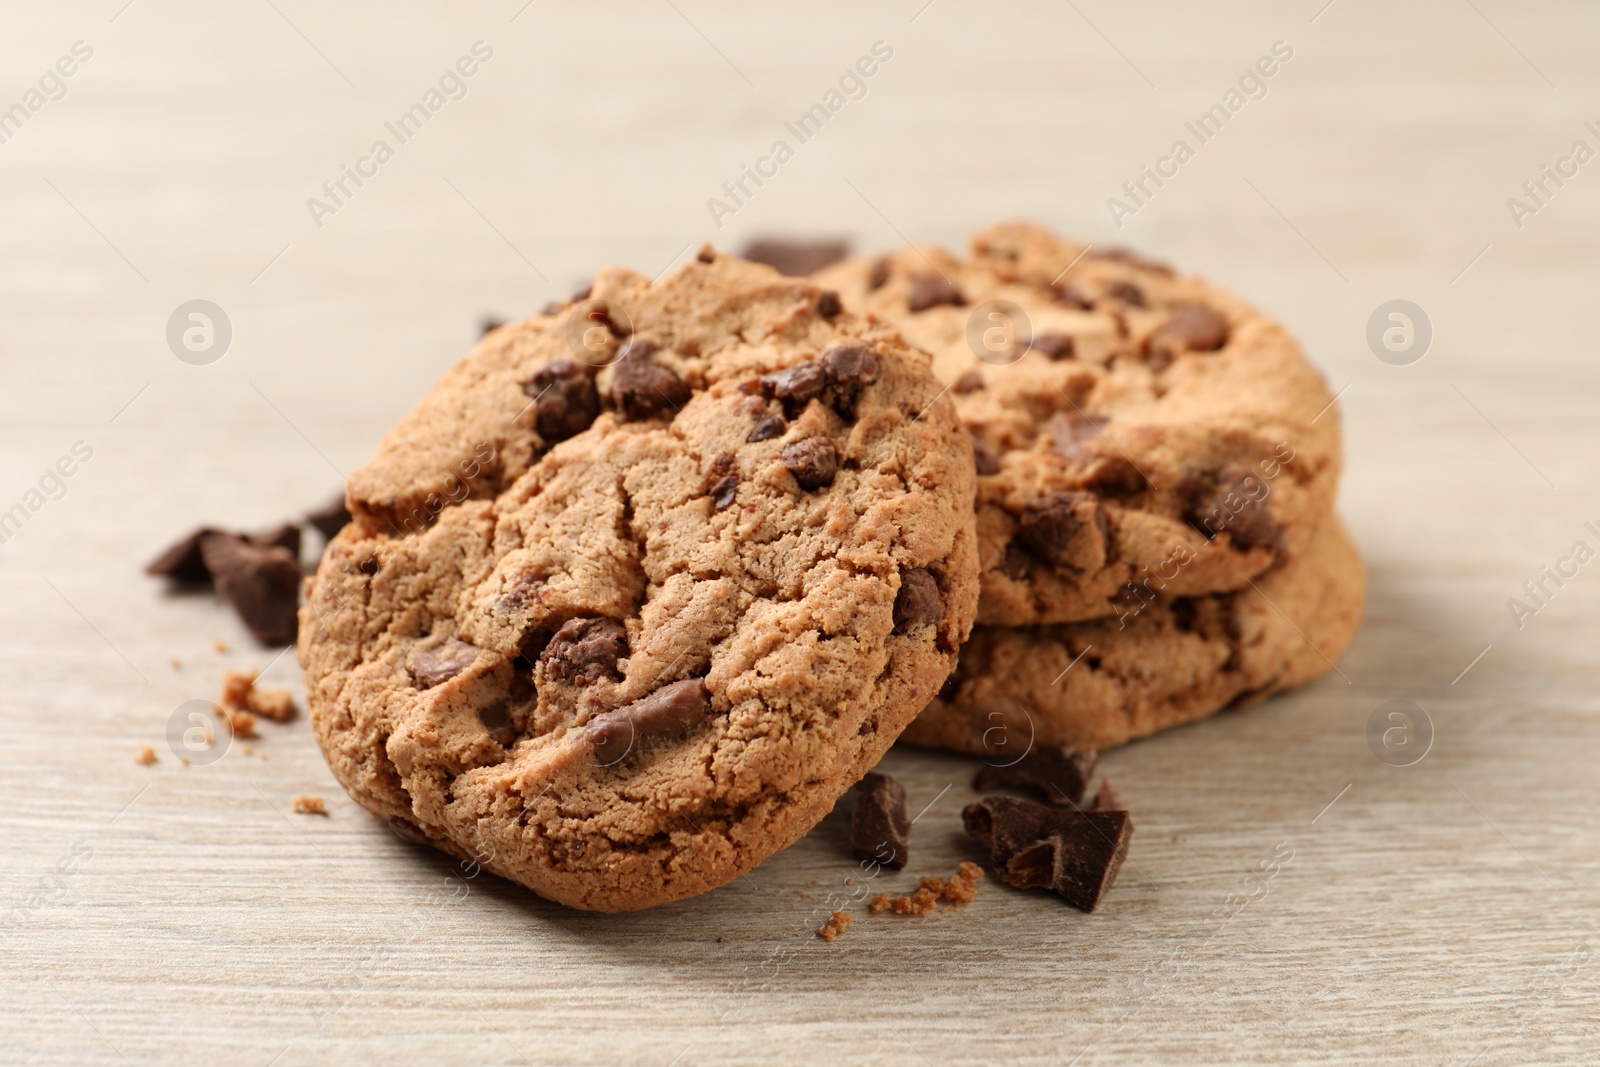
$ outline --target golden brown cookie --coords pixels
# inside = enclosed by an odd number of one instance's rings
[[[975,615],[977,584],[971,449],[926,360],[891,331],[839,311],[838,298],[805,281],[704,249],[690,265],[657,284],[626,270],[603,271],[585,299],[489,333],[385,439],[348,488],[352,520],[330,544],[302,608],[299,646],[312,722],[329,764],[354,799],[398,829],[570,905],[604,911],[636,909],[702,892],[729,881],[804,834],[876,762],[949,674]]]
[[[976,447],[982,625],[1021,625],[1076,621],[1125,612],[1152,596],[1188,596],[1247,588],[1249,581],[1304,554],[1334,499],[1340,463],[1337,415],[1323,380],[1284,328],[1217,287],[1122,252],[1066,241],[1026,224],[1005,224],[976,234],[966,260],[936,249],[911,249],[848,261],[817,273],[818,283],[838,290],[847,309],[878,316],[930,352]]]
[[[1331,669],[1357,630],[1365,603],[1365,568],[1341,521],[1330,516],[1300,559],[1256,579],[1239,592],[1154,602],[1126,618],[1021,628],[977,627],[962,652],[960,666],[940,694],[901,737],[904,742],[989,756],[1018,755],[1029,746],[1101,750],[1233,707],[1244,706],[1312,680]]]

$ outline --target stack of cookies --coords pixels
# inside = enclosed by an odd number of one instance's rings
[[[609,268],[573,299],[491,332],[390,432],[346,488],[351,521],[329,544],[300,612],[298,645],[312,723],[329,765],[353,798],[397,830],[569,905],[608,912],[645,907],[721,886],[804,835],[897,739],[980,754],[1032,745],[1101,748],[1311,679],[1345,646],[1361,610],[1361,563],[1331,511],[1338,472],[1337,425],[1325,387],[1283,330],[1223,292],[1126,255],[1099,255],[1025,226],[980,234],[966,262],[930,249],[835,265],[806,280],[703,248],[690,264],[660,281]]]
[[[977,525],[981,576],[978,626],[961,654],[959,668],[902,739],[912,743],[998,757],[1036,744],[1099,750],[1302,684],[1330,669],[1355,632],[1364,604],[1365,568],[1333,509],[1340,469],[1339,419],[1324,381],[1283,327],[1214,285],[1131,254],[1066,241],[1029,224],[1006,224],[975,234],[966,259],[929,247],[839,263],[818,273],[817,282],[839,292],[846,308],[890,323],[928,353],[974,443],[978,476]]]

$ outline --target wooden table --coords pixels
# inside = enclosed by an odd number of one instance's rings
[[[95,0],[5,13],[0,109],[25,105],[0,148],[1,510],[22,501],[58,458],[93,449],[0,548],[1,920],[0,1059],[8,1063],[730,1063],[1593,1062],[1600,1057],[1600,831],[1595,822],[1597,563],[1584,567],[1517,627],[1506,604],[1598,524],[1596,302],[1600,164],[1559,163],[1600,118],[1599,13],[1583,4],[1293,2],[1016,5],[992,12],[950,1],[736,10],[696,0],[595,8],[480,0],[450,13],[385,5]],[[831,945],[811,934],[855,873],[837,815],[748,877],[706,897],[626,917],[574,914],[402,843],[341,795],[301,719],[208,766],[181,766],[164,744],[169,716],[187,700],[214,698],[223,668],[266,666],[267,682],[298,687],[295,663],[256,647],[214,599],[168,596],[138,568],[167,539],[201,521],[260,527],[320,502],[473,338],[480,314],[525,314],[611,261],[662,272],[707,238],[726,248],[772,230],[849,235],[860,248],[943,240],[1007,215],[1146,249],[1226,283],[1285,318],[1340,392],[1349,463],[1341,505],[1371,564],[1370,615],[1339,670],[1303,691],[1115,752],[1103,761],[1139,826],[1120,882],[1093,916],[989,882],[974,905],[921,919],[867,918]],[[879,881],[899,891],[972,855],[958,827],[972,762],[899,749],[885,761],[921,811],[911,871]],[[706,204],[881,39],[894,51],[854,98],[717,227]],[[1368,349],[1368,317],[1397,297],[1422,306],[1435,336],[1421,361],[1391,366]],[[1413,767],[1388,766],[1368,748],[1368,721],[1396,698],[1426,710],[1433,746]],[[233,339],[215,363],[180,362],[165,339],[169,315],[193,298],[224,308]],[[1203,145],[1185,130],[1281,39],[1294,55]],[[1183,136],[1199,147],[1118,229],[1105,202]],[[426,121],[402,143],[385,130],[480,41],[492,51]],[[37,98],[26,94],[80,40],[93,54]],[[1532,203],[1520,189],[1547,164],[1577,171]],[[330,205],[321,187],[349,165],[370,175]],[[296,794],[326,796],[327,818],[292,814]],[[1264,884],[1244,876],[1293,852]],[[393,158],[362,163],[381,137]]]

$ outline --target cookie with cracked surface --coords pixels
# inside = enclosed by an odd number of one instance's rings
[[[1031,746],[1101,750],[1233,707],[1244,706],[1312,680],[1332,668],[1359,626],[1365,598],[1365,569],[1340,520],[1329,517],[1301,558],[1260,578],[1243,591],[1153,602],[1123,617],[1027,628],[977,627],[963,650],[957,673],[901,739],[907,743],[997,757],[1019,754]]]
[[[584,300],[489,333],[386,438],[348,487],[352,521],[333,539],[307,592],[299,645],[312,723],[329,764],[353,798],[408,837],[429,842],[567,905],[604,911],[637,909],[703,892],[729,881],[804,834],[877,761],[948,675],[976,614],[977,574],[971,449],[923,354],[890,330],[846,314],[814,284],[708,251],[660,283],[624,270],[603,270]]]
[[[935,371],[950,389],[963,422],[974,438],[979,475],[978,520],[982,577],[979,623],[1025,625],[1076,621],[1109,615],[1144,583],[1159,579],[1176,596],[1244,589],[1250,580],[1304,552],[1332,506],[1340,467],[1337,417],[1326,385],[1285,329],[1219,288],[1126,253],[1065,241],[1028,224],[1004,224],[976,234],[965,260],[931,248],[849,260],[813,276],[840,293],[845,308],[887,320],[935,357]]]

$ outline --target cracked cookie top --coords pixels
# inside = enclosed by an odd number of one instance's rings
[[[690,265],[658,283],[621,269],[604,270],[581,298],[488,334],[390,433],[347,489],[353,520],[328,547],[302,610],[299,648],[313,724],[331,767],[355,799],[407,836],[428,841],[570,906],[625,911],[691,895],[724,883],[800,837],[873,765],[949,675],[974,618],[977,590],[972,449],[926,359],[890,329],[841,312],[834,293],[704,248]]]
[[[1011,626],[1075,621],[1127,612],[1153,595],[1188,596],[1232,590],[1304,553],[1333,501],[1339,468],[1338,423],[1326,385],[1285,329],[1221,289],[1127,252],[1065,241],[1028,224],[1013,223],[979,232],[965,260],[933,247],[847,261],[817,273],[816,282],[838,290],[845,307],[890,323],[935,356],[935,372],[947,385],[976,450],[981,581],[980,623]]]

